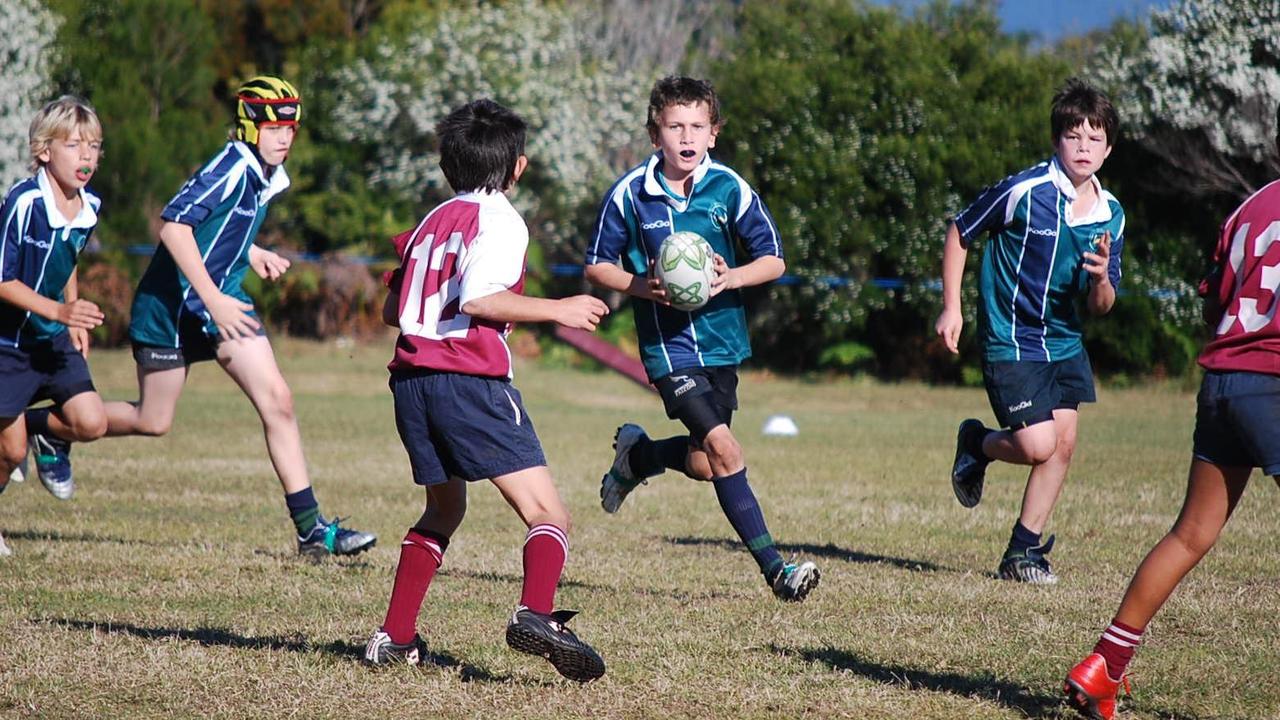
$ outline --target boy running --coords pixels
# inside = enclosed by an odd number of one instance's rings
[[[1040,542],[1064,483],[1076,442],[1079,404],[1096,401],[1091,367],[1081,340],[1081,323],[1073,302],[1080,295],[1093,315],[1107,314],[1116,300],[1125,219],[1119,202],[1103,188],[1095,175],[1111,151],[1120,124],[1117,113],[1106,95],[1077,79],[1069,79],[1052,100],[1051,130],[1056,152],[1052,158],[988,188],[948,226],[943,258],[943,308],[935,326],[950,352],[957,353],[962,324],[961,285],[968,248],[984,231],[991,234],[982,259],[979,318],[983,347],[984,384],[1000,430],[987,429],[977,418],[961,422],[951,477],[954,493],[963,507],[974,508],[981,499],[985,469],[992,459],[1031,466],[1020,515],[997,571],[1002,579],[1037,584],[1057,583],[1047,558],[1055,538]]]
[[[1140,564],[1109,627],[1102,633],[1092,653],[1070,671],[1063,687],[1070,704],[1086,717],[1110,720],[1114,715],[1117,690],[1147,626],[1180,582],[1212,548],[1244,492],[1255,466],[1280,483],[1280,322],[1275,315],[1280,299],[1280,183],[1277,179],[1246,200],[1224,223],[1213,258],[1213,269],[1199,290],[1206,302],[1205,317],[1217,330],[1198,358],[1206,372],[1199,393],[1188,484],[1184,503],[1173,527]],[[1275,139],[1280,149],[1280,131]]]
[[[88,331],[102,323],[105,316],[94,303],[78,298],[76,262],[97,223],[100,199],[85,187],[96,170],[101,152],[102,126],[92,107],[80,98],[64,96],[43,106],[30,124],[29,139],[33,177],[15,184],[0,207],[0,470],[0,493],[12,479],[20,479],[30,437],[38,454],[51,440],[91,441],[101,436],[107,428],[102,400],[94,388],[85,358],[89,349]],[[70,497],[71,485],[40,473],[45,486],[60,500]],[[52,399],[52,409],[26,411],[31,402]],[[11,554],[0,537],[0,555]],[[41,419],[56,418],[56,430]]]
[[[161,436],[169,431],[191,364],[215,359],[252,402],[261,419],[270,458],[284,490],[286,504],[295,525],[299,553],[312,558],[360,553],[376,544],[375,535],[345,528],[321,515],[308,475],[290,389],[279,371],[270,343],[240,282],[248,268],[273,281],[288,269],[290,261],[252,244],[271,200],[290,185],[283,165],[293,142],[301,111],[299,95],[290,83],[275,77],[262,76],[249,79],[237,92],[237,122],[233,139],[180,189],[161,213],[160,243],[138,286],[131,311],[130,336],[137,368],[139,399],[135,402],[106,402],[107,436]],[[69,443],[54,443],[53,468],[70,483]],[[49,427],[57,429],[56,417],[49,417]]]
[[[390,370],[398,432],[409,456],[415,483],[426,487],[426,510],[405,536],[385,622],[366,644],[365,661],[371,664],[422,662],[426,646],[416,631],[417,618],[428,588],[465,513],[468,481],[490,480],[528,527],[523,549],[524,579],[521,597],[506,630],[506,643],[517,651],[547,658],[561,675],[581,683],[603,676],[606,665],[597,653],[565,626],[575,612],[553,610],[555,593],[568,552],[569,515],[556,490],[539,441],[519,393],[511,383],[512,364],[505,338],[514,322],[553,322],[591,332],[608,309],[599,299],[584,295],[555,300],[522,296],[529,230],[506,196],[528,167],[524,151],[526,124],[517,114],[486,98],[456,108],[435,129],[440,142],[440,166],[456,196],[433,209],[415,229],[394,239],[401,266],[386,278],[390,291],[384,307],[384,321],[400,329]]]
[[[786,269],[776,226],[757,194],[736,172],[708,157],[722,124],[718,98],[709,82],[686,77],[668,77],[656,82],[649,101],[647,128],[656,151],[648,161],[624,174],[606,194],[595,234],[586,253],[585,277],[595,285],[631,295],[641,352],[648,377],[661,394],[668,417],[682,422],[689,433],[652,441],[641,427],[627,422],[615,432],[615,460],[600,484],[603,510],[616,513],[628,494],[647,479],[672,468],[695,480],[711,481],[724,514],[756,561],[765,581],[779,599],[801,602],[818,583],[821,575],[813,562],[784,563],[767,528],[757,500],[749,484],[744,453],[729,426],[737,406],[737,366],[751,354],[742,299],[737,289],[772,282]],[[663,240],[677,231],[692,231],[704,237],[716,252],[712,298],[704,307],[688,312],[671,309],[660,283],[649,274]],[[747,256],[739,259],[739,245]]]

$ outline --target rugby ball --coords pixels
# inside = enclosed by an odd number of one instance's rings
[[[697,233],[686,231],[670,234],[662,243],[655,269],[656,275],[666,292],[668,300],[673,308],[684,311],[696,310],[706,304],[710,298],[711,283],[715,276],[714,265],[714,252],[707,240]]]

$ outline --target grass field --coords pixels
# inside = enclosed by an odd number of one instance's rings
[[[583,687],[563,680],[544,662],[506,650],[504,623],[519,593],[522,526],[491,486],[474,484],[468,516],[428,597],[420,624],[434,656],[428,667],[369,670],[358,662],[364,642],[383,618],[401,537],[423,506],[395,431],[385,379],[386,342],[353,350],[285,341],[278,349],[293,390],[321,507],[381,536],[377,549],[356,559],[311,565],[296,559],[292,529],[251,407],[215,366],[197,366],[170,436],[76,446],[77,496],[58,503],[33,478],[0,496],[0,528],[16,555],[0,560],[0,717],[647,718],[651,717],[1066,718],[1058,690],[1066,669],[1091,648],[1142,555],[1166,531],[1180,504],[1188,459],[1194,397],[1183,389],[1100,390],[1100,403],[1085,409],[1073,473],[1052,525],[1060,540],[1052,558],[1063,582],[1051,589],[1011,585],[992,577],[1020,499],[1023,471],[994,466],[983,504],[970,512],[956,504],[947,481],[956,423],[967,415],[990,417],[981,391],[854,381],[795,382],[745,375],[737,427],[770,528],[782,547],[821,564],[824,581],[804,605],[782,605],[770,595],[721,514],[711,488],[668,473],[638,490],[615,517],[599,511],[597,492],[615,426],[627,418],[672,434],[656,397],[614,376],[520,366],[516,376],[576,525],[558,605],[585,611],[574,626],[609,663],[606,678]],[[1221,542],[1157,618],[1133,666],[1135,697],[1122,703],[1122,716],[1136,718],[1280,718],[1280,619],[1280,526],[1275,484],[1257,476]],[[98,352],[91,358],[96,380],[107,398],[133,398],[133,367],[125,352]],[[802,429],[798,438],[766,438],[758,430],[770,413],[789,413]]]

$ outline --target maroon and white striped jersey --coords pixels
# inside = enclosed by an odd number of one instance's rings
[[[400,297],[397,312],[400,333],[389,369],[393,372],[426,369],[488,377],[511,378],[512,372],[511,354],[504,340],[512,324],[468,317],[460,308],[470,301],[506,290],[519,294],[523,291],[526,255],[530,235],[524,221],[502,192],[463,193],[437,206],[416,228],[393,239],[402,265],[388,278],[388,287]]]
[[[1206,315],[1216,326],[1215,335],[1200,354],[1199,363],[1208,370],[1253,372],[1280,375],[1280,319],[1276,316],[1280,303],[1280,180],[1268,184],[1245,201],[1224,223],[1214,255],[1214,270],[1201,287],[1201,294],[1215,311]]]

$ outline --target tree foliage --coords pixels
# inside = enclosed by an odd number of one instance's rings
[[[1198,196],[1226,195],[1239,199],[1280,174],[1280,160],[1275,153],[1276,109],[1280,99],[1280,4],[1272,0],[1180,0],[1172,8],[1152,14],[1150,35],[1144,39],[1117,33],[1100,57],[1095,72],[1111,89],[1131,124],[1133,137],[1165,164],[1162,179]]]
[[[1001,34],[991,3],[934,4],[912,19],[903,18],[897,11],[840,0],[749,0],[742,11],[734,57],[715,71],[728,119],[719,148],[753,182],[773,211],[786,242],[789,271],[803,279],[799,285],[774,287],[769,312],[758,317],[757,346],[773,363],[810,368],[827,350],[855,343],[874,348],[882,371],[920,372],[929,319],[940,302],[934,286],[947,219],[984,186],[1050,155],[1049,100],[1068,69],[1048,54],[1031,52],[1022,41]],[[876,286],[875,278],[901,278],[903,287],[886,290]],[[833,287],[831,277],[850,279],[847,285]]]
[[[52,50],[59,19],[38,0],[0,0],[0,50],[0,67],[5,68],[0,75],[0,94],[5,100],[0,106],[0,190],[6,190],[13,183],[28,175],[28,131],[30,122],[47,88],[54,57]]]
[[[104,210],[100,234],[108,248],[152,241],[160,209],[187,177],[225,140],[231,112],[214,96],[215,75],[209,62],[215,38],[207,15],[185,0],[58,0],[56,5],[66,19],[58,35],[65,61],[55,79],[60,90],[82,94],[94,104],[104,126],[104,155],[93,186],[103,196]]]

